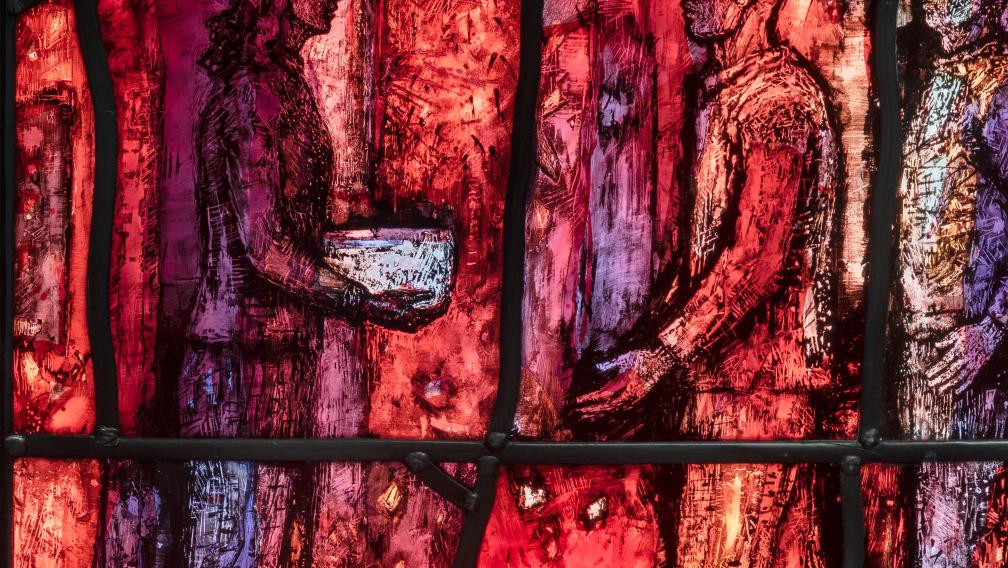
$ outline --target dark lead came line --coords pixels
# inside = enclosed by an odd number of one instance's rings
[[[112,82],[101,37],[100,24],[96,0],[74,0],[74,9],[76,14],[78,37],[94,108],[94,126],[95,154],[93,202],[87,270],[87,321],[93,368],[96,411],[96,425],[99,431],[119,428],[116,362],[111,332],[109,306],[109,277],[112,243],[118,155],[117,121]]]
[[[896,18],[897,4],[895,0],[878,0],[873,36],[873,76],[879,96],[880,113],[879,118],[877,172],[872,193],[870,231],[868,251],[868,277],[866,291],[865,343],[861,388],[859,438],[867,448],[881,440],[883,423],[884,380],[886,376],[886,336],[893,257],[893,227],[895,222],[896,202],[901,166],[900,106],[898,90],[898,72],[896,58]]]
[[[496,453],[506,449],[512,432],[520,390],[523,343],[523,325],[522,316],[525,270],[525,220],[527,200],[534,180],[537,164],[536,132],[537,124],[536,115],[541,69],[541,55],[543,35],[543,0],[521,0],[519,68],[511,136],[511,159],[503,222],[502,288],[500,310],[499,376],[495,404],[487,429],[485,448]],[[466,517],[455,558],[454,568],[472,568],[476,567],[495,496],[496,481],[500,474],[498,459],[484,455],[479,461],[476,485],[477,509]]]
[[[515,441],[499,452],[492,452],[480,441],[443,441],[439,440],[338,438],[330,439],[255,438],[116,438],[112,444],[93,436],[34,434],[7,436],[4,449],[9,456],[72,459],[109,459],[163,461],[217,460],[270,461],[407,461],[411,453],[422,452],[434,463],[451,462],[477,463],[483,457],[494,456],[503,464],[566,465],[682,464],[813,463],[843,465],[846,458],[853,457],[864,463],[908,464],[930,462],[1008,461],[1008,440],[885,440],[872,448],[865,448],[855,440],[723,441],[582,442]]]
[[[855,456],[849,456],[841,460],[840,486],[842,535],[843,541],[843,568],[859,568],[864,565],[865,557],[865,532],[864,511],[861,492],[861,460]]]
[[[503,224],[503,274],[500,322],[499,379],[494,410],[490,420],[486,443],[491,450],[498,451],[507,446],[513,426],[520,391],[523,335],[523,313],[525,246],[525,220],[527,200],[535,177],[537,159],[536,136],[536,111],[541,70],[542,28],[543,0],[523,0],[521,11],[520,61],[511,142],[511,161]]]

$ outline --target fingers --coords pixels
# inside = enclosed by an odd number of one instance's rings
[[[436,297],[432,291],[425,290],[421,291],[400,289],[387,291],[380,294],[372,295],[367,301],[365,314],[368,321],[380,326],[403,331],[415,331],[434,320],[445,312],[447,304],[435,305],[422,305]]]
[[[574,398],[574,410],[583,416],[588,416],[608,413],[633,403],[638,399],[638,389],[633,388],[637,380],[636,374],[633,370],[619,374],[615,379],[604,384],[601,388]]]

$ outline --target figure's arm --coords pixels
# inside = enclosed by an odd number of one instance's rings
[[[781,272],[784,268],[796,221],[795,216],[807,149],[803,142],[811,137],[810,129],[797,125],[789,132],[791,141],[773,139],[771,134],[755,140],[737,163],[734,175],[724,175],[725,163],[706,169],[719,175],[698,179],[698,183],[720,183],[726,186],[715,191],[731,194],[730,179],[739,179],[738,212],[728,244],[685,307],[660,333],[657,347],[638,349],[619,354],[613,359],[594,365],[594,371],[608,381],[585,394],[572,393],[577,419],[590,420],[633,405],[651,391],[658,382],[698,354],[704,346],[729,333],[740,320],[777,290]],[[795,132],[809,134],[799,143],[794,142]],[[598,382],[586,377],[588,383]]]
[[[289,226],[294,220],[284,219],[284,192],[279,147],[270,127],[280,106],[278,100],[262,100],[276,95],[249,87],[247,83],[236,81],[237,95],[233,95],[229,104],[221,104],[201,125],[200,139],[204,141],[206,152],[202,159],[203,178],[220,197],[221,202],[231,202],[236,217],[235,224],[240,246],[253,270],[265,281],[324,310],[337,311],[346,316],[358,316],[378,325],[405,330],[416,330],[438,316],[438,311],[416,308],[430,296],[413,291],[391,291],[372,295],[364,287],[333,268],[323,260],[321,250],[313,250],[296,235],[291,234]]]
[[[978,170],[974,190],[974,224],[968,264],[963,279],[963,312],[951,328],[941,334],[918,338],[919,341],[933,341],[931,356],[922,370],[930,385],[940,391],[954,389],[961,393],[972,384],[979,372],[997,352],[1008,334],[1008,196],[1003,189],[1008,178],[1008,130],[1003,126],[1008,118],[1008,88],[1001,88],[993,96],[988,113],[979,124],[968,119],[962,128],[978,136],[972,161]]]
[[[765,141],[753,144],[742,160],[741,187],[738,202],[738,212],[730,242],[677,317],[660,332],[660,341],[680,359],[689,360],[705,346],[729,333],[736,324],[777,289],[791,241],[803,164],[806,158],[802,150],[792,145]]]
[[[320,258],[309,256],[285,229],[278,217],[276,201],[279,191],[276,185],[269,180],[260,178],[257,167],[246,170],[252,175],[240,180],[247,199],[244,219],[240,220],[248,258],[251,264],[264,279],[295,295],[322,306],[334,309],[354,308],[359,306],[365,296],[363,288],[327,266]]]
[[[300,243],[289,234],[281,220],[278,200],[282,199],[278,151],[267,130],[268,117],[259,116],[253,105],[239,105],[233,116],[222,116],[217,132],[232,132],[225,137],[232,147],[210,149],[223,154],[227,179],[223,186],[229,188],[236,216],[237,230],[249,263],[263,279],[291,294],[326,309],[346,312],[361,307],[366,295],[364,288],[333,270],[319,257],[308,254]]]
[[[981,257],[980,266],[973,266],[964,288],[966,299],[982,303],[980,309],[971,314],[967,305],[966,322],[954,327],[943,335],[930,338],[932,342],[928,360],[920,362],[926,367],[921,369],[930,386],[941,392],[952,390],[963,392],[973,383],[979,372],[995,354],[1006,338],[1008,327],[1008,235],[996,228],[997,234],[978,234],[971,257],[976,261]],[[1004,209],[999,208],[999,222],[986,228],[1005,227],[1008,217]],[[987,217],[978,211],[978,225]]]

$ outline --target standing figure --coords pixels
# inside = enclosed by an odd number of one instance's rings
[[[694,439],[760,439],[809,437],[816,433],[815,392],[830,385],[838,374],[831,327],[836,301],[836,173],[841,156],[822,88],[809,63],[777,38],[776,15],[781,0],[685,0],[684,9],[690,35],[712,49],[702,80],[695,126],[696,155],[691,172],[688,257],[675,293],[655,295],[654,314],[603,361],[587,364],[570,400],[571,424],[601,425],[607,437],[633,431],[650,405],[641,404],[653,393],[683,397],[681,416],[665,426],[667,436]],[[812,494],[814,475],[808,467],[769,465],[687,465],[683,492],[662,500],[680,511],[661,511],[678,524],[677,564],[685,566],[768,566],[785,559],[814,564],[820,556]]]
[[[311,436],[313,429],[312,401],[318,394],[317,376],[325,316],[338,315],[355,321],[365,317],[394,327],[417,299],[395,292],[375,297],[323,261],[322,236],[331,217],[333,147],[312,94],[303,77],[301,50],[307,38],[327,32],[336,7],[336,0],[237,0],[208,22],[210,46],[199,61],[212,81],[195,134],[197,157],[197,196],[200,215],[201,271],[178,393],[182,435],[222,437],[245,436],[282,438]],[[185,548],[190,566],[308,566],[312,555],[302,543],[310,543],[312,481],[307,469],[238,462],[195,462],[190,464],[190,523]]]
[[[940,51],[910,122],[904,145],[897,282],[897,326],[893,361],[897,372],[896,399],[903,436],[928,439],[963,439],[1005,436],[1007,398],[1003,385],[1008,367],[1003,346],[1008,315],[1008,157],[1008,56],[1002,39],[1005,2],[952,3],[945,0],[928,0],[922,3],[927,25],[941,35]],[[923,464],[917,470],[916,492],[914,496],[917,531],[914,560],[928,566],[969,566],[984,532],[992,481],[1001,465],[999,463]]]

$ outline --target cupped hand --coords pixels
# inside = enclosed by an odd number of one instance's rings
[[[443,313],[443,306],[422,306],[434,297],[433,291],[393,290],[376,294],[369,295],[364,305],[364,315],[367,320],[383,327],[408,331],[414,331],[428,324]]]

